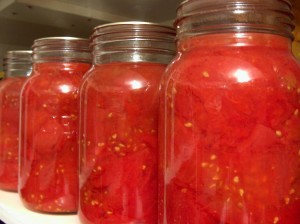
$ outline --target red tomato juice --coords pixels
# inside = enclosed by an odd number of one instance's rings
[[[105,223],[143,223],[152,224],[157,222],[157,166],[158,152],[157,143],[158,115],[158,97],[160,81],[166,65],[151,63],[135,63],[117,62],[100,65],[96,65],[86,77],[81,88],[81,112],[82,119],[81,136],[81,176],[80,205],[79,214],[82,222],[86,224]]]
[[[18,183],[18,175],[19,153],[19,115],[20,95],[21,89],[23,85],[27,78],[25,77],[9,77],[1,81],[0,86],[0,189],[11,191],[17,191]]]
[[[165,199],[160,195],[160,223],[181,224],[196,224],[200,223],[211,224],[267,224],[299,224],[300,216],[300,114],[300,70],[299,63],[291,56],[289,39],[277,35],[253,33],[243,34],[215,34],[189,38],[179,43],[181,53],[168,69],[165,83],[162,119],[160,132],[165,134],[160,144],[165,153],[161,158],[160,172],[166,176],[160,175],[160,192],[166,192]]]
[[[90,64],[85,63],[48,62],[35,64],[32,77],[26,82],[22,92],[21,119],[21,137],[20,190],[20,194],[23,202],[27,208],[38,211],[56,213],[73,212],[77,212],[78,188],[78,154],[79,96],[78,91],[80,83],[85,72],[90,68]]]

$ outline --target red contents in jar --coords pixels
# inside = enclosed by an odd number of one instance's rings
[[[83,223],[145,223],[152,224],[157,222],[157,157],[158,95],[159,85],[165,66],[151,63],[109,63],[111,64],[98,65],[86,77],[81,89],[82,105],[82,123],[81,128],[82,134],[81,179],[80,202],[80,216]]]
[[[18,182],[19,144],[19,103],[20,94],[22,86],[26,80],[26,77],[9,77],[0,82],[0,189],[12,191],[17,191]]]
[[[288,39],[283,37],[263,34],[245,34],[241,45],[222,43],[230,38],[235,39],[234,34],[218,34],[192,38],[181,43],[182,48],[190,48],[191,50],[183,53],[180,59],[170,67],[165,92],[165,100],[162,106],[166,111],[166,123],[165,160],[160,161],[165,170],[165,177],[160,180],[165,183],[166,197],[166,221],[161,223],[217,224],[221,223],[232,224],[267,224],[299,224],[300,216],[300,111],[300,70],[298,65],[287,51]],[[161,185],[160,191],[164,192]]]
[[[85,73],[90,68],[90,64],[80,63],[58,63],[46,63],[36,64],[34,68],[33,75],[26,83],[22,92],[21,119],[21,150],[20,191],[23,202],[28,208],[44,212],[55,212],[59,213],[68,212],[76,212],[78,200],[78,150],[79,100],[78,91],[82,78]]]

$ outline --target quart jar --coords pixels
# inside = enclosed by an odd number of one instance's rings
[[[5,79],[0,82],[0,189],[11,191],[17,191],[18,181],[19,148],[19,125],[20,95],[21,89],[31,72],[32,68],[31,51],[8,51],[5,56],[4,61]]]
[[[20,143],[20,175],[19,192],[24,205],[28,208],[35,211],[50,213],[69,213],[77,211],[78,203],[79,178],[78,177],[78,153],[79,97],[78,89],[84,74],[91,68],[91,57],[88,40],[74,37],[50,37],[35,40],[33,46],[33,70],[32,75],[25,84],[21,94],[21,120]]]
[[[94,66],[86,75],[80,90],[81,95],[81,153],[80,204],[79,213],[82,223],[86,224],[99,223],[139,223],[152,224],[157,222],[157,183],[158,147],[158,131],[159,85],[166,66],[171,60],[175,54],[175,30],[169,27],[156,24],[141,22],[125,22],[108,24],[96,27],[91,38],[93,48]]]
[[[283,0],[189,0],[183,2],[178,8],[176,21],[178,46],[178,54],[167,70],[162,92],[161,116],[162,120],[160,124],[161,141],[160,178],[159,223],[170,224],[218,224],[224,223],[229,224],[299,224],[300,216],[300,113],[300,67],[291,52],[292,32],[293,26],[290,2]]]

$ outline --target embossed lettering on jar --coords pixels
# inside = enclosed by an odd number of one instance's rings
[[[10,51],[6,53],[4,60],[4,66],[5,78],[0,83],[0,189],[11,191],[17,191],[18,181],[19,150],[19,125],[20,95],[21,89],[31,72],[32,66],[31,51]]]
[[[84,39],[69,37],[49,37],[35,40],[33,46],[33,71],[32,75],[26,83],[22,91],[21,98],[21,122],[20,145],[20,155],[21,159],[20,168],[20,179],[19,190],[21,198],[25,206],[30,209],[36,211],[52,213],[68,213],[77,211],[78,201],[78,151],[79,97],[78,91],[83,75],[91,68],[91,57],[88,40]]]
[[[155,24],[139,22],[127,22],[103,25],[95,28],[92,38],[94,61],[93,69],[88,72],[81,88],[81,153],[81,166],[80,207],[79,214],[82,222],[86,224],[99,223],[139,223],[152,224],[157,222],[157,172],[158,150],[157,146],[158,112],[158,100],[159,84],[166,66],[171,60],[175,53],[175,46],[174,42],[175,32],[172,28]]]
[[[226,1],[216,0],[189,0],[182,3],[178,9],[176,22],[178,43],[178,56],[168,69],[162,93],[161,118],[161,150],[163,154],[160,161],[161,169],[160,181],[163,183],[160,188],[160,223],[169,224],[183,223],[196,224],[200,223],[211,224],[223,223],[232,224],[278,224],[298,224],[300,219],[300,169],[300,117],[299,113],[300,105],[300,66],[291,54],[292,24],[291,4],[284,0],[230,0]]]

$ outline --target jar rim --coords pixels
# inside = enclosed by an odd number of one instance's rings
[[[90,38],[90,44],[91,48],[98,44],[98,40],[101,39],[101,43],[113,42],[120,41],[129,41],[133,40],[138,41],[144,41],[148,40],[151,41],[156,40],[167,41],[167,42],[171,41],[173,42],[175,38],[176,32],[175,28],[170,26],[153,23],[138,21],[131,21],[127,22],[122,22],[110,23],[102,25],[95,27],[93,32]]]
[[[32,67],[32,56],[33,52],[30,50],[11,50],[6,52],[6,54],[3,59],[3,69],[5,73],[5,77],[26,77],[30,75]]]
[[[175,38],[176,32],[174,28],[170,26],[147,22],[139,21],[129,21],[127,22],[119,22],[106,24],[95,27],[90,39],[94,60],[97,63],[101,61],[101,63],[114,60],[131,62],[142,61],[156,62],[160,60],[155,59],[155,57],[160,58],[164,63],[168,60],[163,57],[172,57],[175,53]]]
[[[39,38],[34,40],[36,43],[36,41],[51,40],[89,40],[86,38],[73,37],[69,36],[57,36],[55,37],[47,37]]]
[[[7,55],[15,53],[20,53],[23,54],[21,53],[27,54],[25,53],[30,54],[32,53],[32,50],[9,50],[11,51],[7,51],[6,54]]]
[[[59,43],[74,43],[79,42],[77,43],[82,43],[88,47],[89,41],[89,39],[85,38],[81,38],[66,36],[63,36],[59,37],[47,37],[41,38],[34,40],[32,47],[33,48],[39,47],[47,45],[53,45]],[[82,45],[81,48],[83,47]]]
[[[151,27],[151,26],[164,28],[168,29],[173,32],[176,33],[175,29],[171,26],[155,23],[150,22],[138,21],[126,21],[124,22],[116,22],[104,24],[96,26],[93,30],[94,32],[99,29],[109,27],[120,26],[124,26],[129,25],[133,26],[137,25],[136,26],[135,28],[139,28],[140,25],[140,28],[147,27]]]
[[[33,51],[33,62],[35,63],[55,61],[78,61],[91,62],[91,52],[89,44],[89,39],[83,38],[64,36],[59,37],[48,37],[37,39],[34,42],[32,47]]]
[[[238,0],[227,0],[226,2],[227,4],[231,2],[233,3],[237,3],[237,2],[241,3],[245,3],[246,4],[250,2],[248,1],[242,0],[236,1]],[[194,1],[192,0],[185,0],[181,2],[178,7],[177,10],[181,8],[184,5],[189,4],[187,3]],[[291,4],[290,0],[278,0],[281,1],[287,4],[291,7],[292,7],[292,2]],[[210,3],[213,1],[209,0],[205,0],[208,2],[206,3]],[[224,0],[221,1],[224,2]],[[261,2],[260,0],[259,2]]]
[[[188,35],[192,35],[227,32],[257,32],[278,34],[293,39],[292,31],[294,28],[292,6],[291,2],[288,0],[186,0],[181,3],[177,9],[177,17],[173,25],[177,28],[177,39]]]

